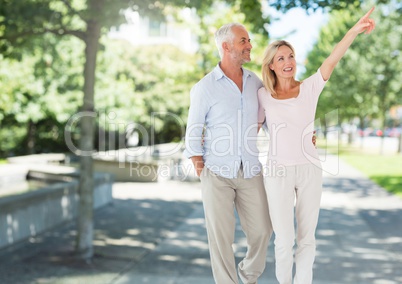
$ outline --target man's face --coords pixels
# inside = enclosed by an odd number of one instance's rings
[[[231,59],[239,63],[239,64],[243,64],[247,62],[250,62],[251,58],[250,55],[252,47],[249,36],[247,31],[242,27],[235,26],[232,29],[234,36],[234,38],[232,44],[228,44],[229,51],[229,55]]]

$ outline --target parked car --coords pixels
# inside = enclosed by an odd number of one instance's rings
[[[385,129],[384,134],[385,137],[399,137],[402,133],[402,127],[392,127],[394,128],[389,128]]]

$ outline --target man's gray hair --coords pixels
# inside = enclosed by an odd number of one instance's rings
[[[223,50],[222,45],[225,41],[231,44],[233,43],[234,35],[232,28],[235,27],[245,27],[241,24],[237,23],[230,23],[224,25],[218,29],[215,33],[215,42],[217,46],[221,60],[223,56]]]

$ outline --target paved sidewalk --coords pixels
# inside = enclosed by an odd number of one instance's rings
[[[75,224],[70,223],[9,249],[0,251],[0,283],[52,283],[121,284],[125,283],[176,284],[188,283],[197,284],[213,284],[210,266],[201,199],[200,186],[199,182],[162,181],[157,183],[115,183],[113,191],[115,200],[113,204],[97,211],[95,215],[95,256],[92,263],[84,263],[75,259],[72,253],[74,246]],[[382,189],[365,178],[362,174],[345,164],[338,161],[336,157],[331,156],[326,158],[324,167],[327,171],[325,175],[321,210],[317,232],[317,254],[314,273],[314,283],[319,284],[371,284],[402,284],[402,199],[388,194]],[[274,276],[274,259],[272,239],[267,260],[267,267],[259,283],[277,283]],[[234,248],[238,262],[244,255],[246,246],[244,236],[238,224]]]

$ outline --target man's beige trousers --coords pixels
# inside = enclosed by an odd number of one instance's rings
[[[240,221],[241,226],[246,236],[248,247],[245,258],[238,264],[239,275],[244,284],[256,283],[257,279],[263,272],[266,264],[266,257],[269,240],[272,234],[272,227],[269,215],[266,193],[264,187],[262,174],[248,179],[244,179],[242,168],[240,170],[237,178],[232,179],[224,178],[215,174],[206,168],[204,168],[201,175],[202,194],[209,245],[212,270],[216,284],[227,284],[238,283],[238,277],[236,271],[236,266],[233,248],[236,221],[234,207],[236,208]]]

